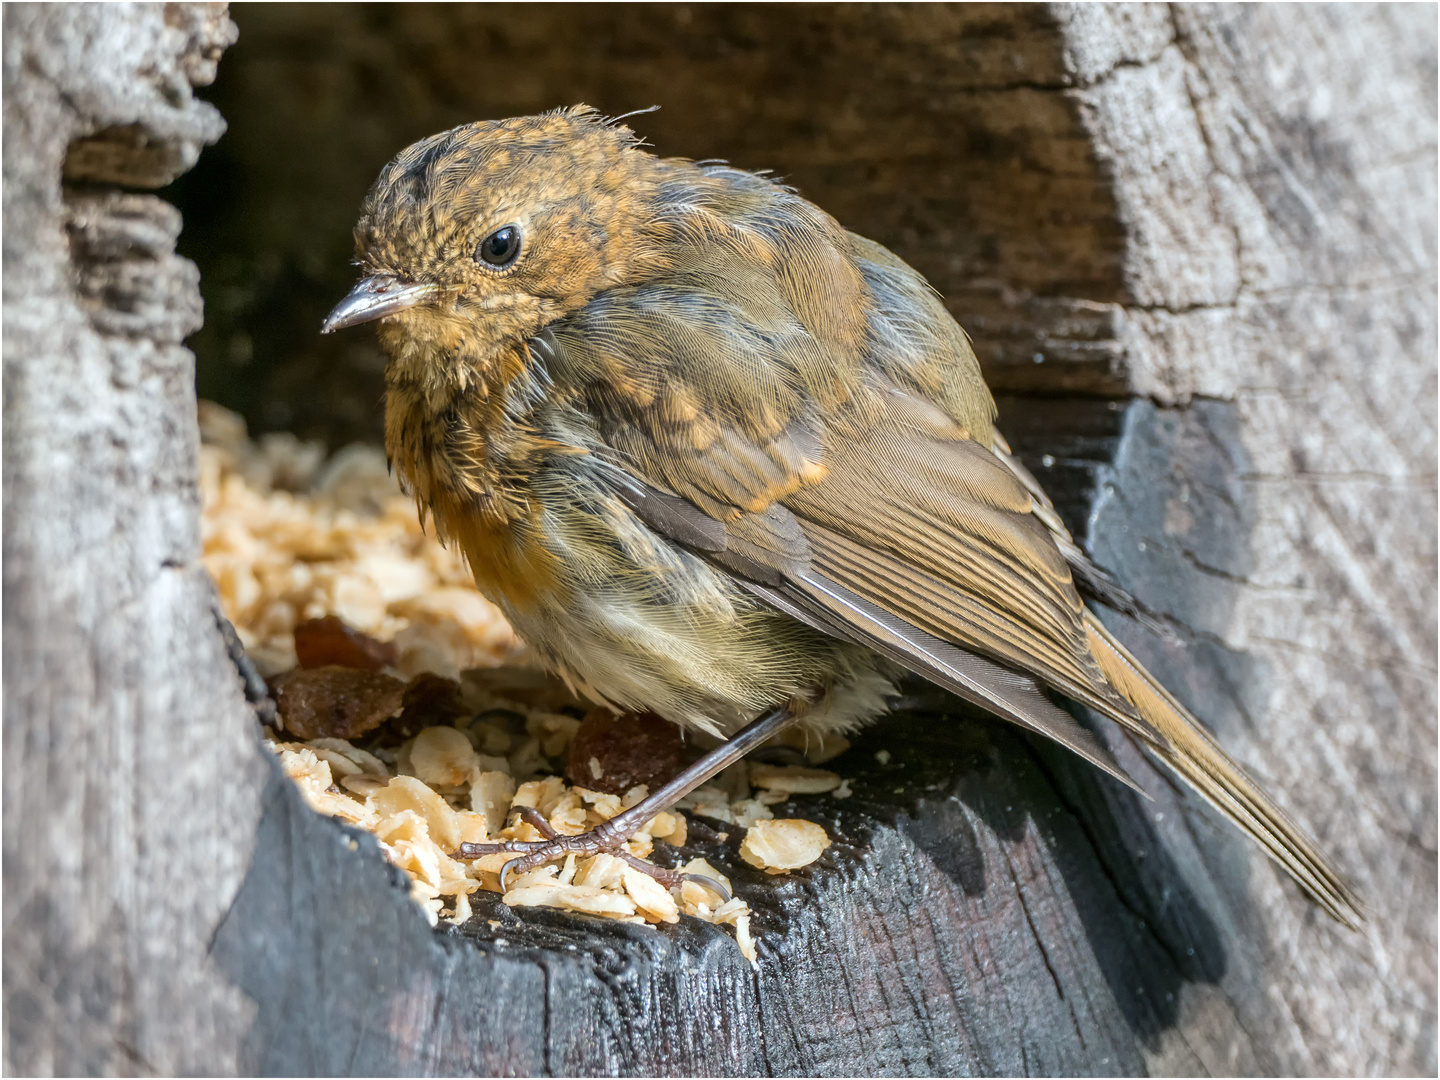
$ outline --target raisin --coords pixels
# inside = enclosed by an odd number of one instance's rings
[[[607,710],[597,709],[589,713],[571,741],[565,775],[574,784],[597,791],[622,795],[637,784],[645,784],[653,790],[679,773],[686,763],[687,747],[677,726],[653,713],[632,713],[616,716]]]
[[[377,727],[400,712],[403,706],[405,684],[392,676],[343,666],[331,665],[310,669],[298,668],[280,677],[274,687],[280,721],[287,730],[305,740],[323,737],[353,738]]]
[[[374,672],[398,662],[398,650],[394,644],[379,641],[349,626],[337,616],[330,615],[320,618],[307,620],[295,626],[294,637],[296,652],[300,667],[310,669],[333,665]]]
[[[404,688],[403,709],[398,716],[387,722],[377,734],[378,744],[383,745],[396,745],[416,735],[426,727],[451,724],[456,719],[469,716],[472,710],[465,705],[460,684],[454,680],[425,671],[417,676]]]

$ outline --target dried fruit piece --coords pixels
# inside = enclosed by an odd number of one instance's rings
[[[401,734],[407,738],[419,732],[427,726],[451,724],[454,720],[470,715],[471,710],[465,704],[460,684],[454,680],[427,672],[416,676],[405,688],[403,712],[396,725],[404,729]]]
[[[381,745],[391,746],[412,739],[427,727],[438,725],[449,726],[462,717],[468,717],[472,710],[464,703],[460,685],[453,680],[426,672],[416,676],[405,685],[402,708],[399,715],[387,721],[375,736]]]
[[[679,728],[652,713],[615,715],[603,709],[595,709],[588,714],[570,740],[566,776],[577,785],[597,791],[620,794],[637,785],[659,786],[679,772],[685,764],[686,750]]]
[[[740,855],[746,862],[771,874],[782,873],[805,866],[817,859],[831,843],[823,827],[815,823],[799,819],[757,821],[748,830],[741,844]]]
[[[373,729],[401,711],[405,685],[390,675],[337,666],[326,666],[312,669],[297,669],[279,678],[274,688],[280,720],[286,729],[303,739],[330,737],[350,739]]]
[[[399,658],[399,651],[392,643],[382,642],[351,627],[336,615],[301,621],[294,629],[295,649],[299,664],[302,668],[317,668],[331,665],[371,671],[395,665]]]

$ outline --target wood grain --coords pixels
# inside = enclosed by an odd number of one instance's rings
[[[1265,1072],[1432,1072],[1435,1066],[1435,280],[1435,25],[1418,9],[1180,7],[1126,12],[1080,6],[1060,13],[1082,88],[1076,93],[1132,237],[1125,265],[1134,303],[1124,305],[1122,341],[1133,390],[1166,407],[1135,405],[1091,533],[1092,550],[1135,590],[1188,627],[1184,649],[1131,638],[1142,659],[1206,718],[1284,806],[1332,851],[1373,907],[1366,936],[1336,933],[1301,904],[1260,858],[1210,872],[1231,891],[1236,954],[1256,966],[1222,981]],[[1235,1032],[1198,1026],[1188,1041],[1224,1048]]]
[[[189,162],[224,130],[218,112],[191,97],[188,71],[203,76],[204,53],[223,46],[231,29],[221,10],[18,5],[4,11],[4,851],[4,1068],[11,1075],[239,1072],[238,1041],[251,1022],[252,1006],[208,961],[209,940],[251,859],[262,769],[248,712],[216,626],[208,578],[199,564],[197,433],[193,397],[193,358],[179,341],[201,321],[197,272],[172,252],[180,215],[153,196],[61,187],[68,151],[143,132],[148,145],[128,183],[162,183],[157,159]],[[100,177],[71,162],[71,180],[119,180],[123,154],[108,153]]]

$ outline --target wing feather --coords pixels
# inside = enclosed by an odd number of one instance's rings
[[[1094,735],[1046,698],[1033,679],[1002,667],[929,634],[818,573],[808,573],[800,586],[777,589],[748,584],[750,591],[785,612],[819,630],[867,646],[887,658],[1009,722],[1056,741],[1134,789],[1145,794]]]
[[[1289,822],[1204,730],[1086,611],[1076,586],[1143,618],[1150,613],[1082,554],[1040,487],[993,430],[994,406],[967,340],[921,277],[880,246],[850,235],[794,195],[730,169],[704,171],[711,188],[678,189],[667,209],[672,275],[608,291],[550,330],[544,357],[555,385],[574,397],[576,415],[595,418],[595,442],[618,477],[615,491],[647,526],[692,550],[769,604],[824,633],[862,645],[1022,727],[1049,737],[1133,786],[1100,742],[1044,696],[1042,685],[1058,690],[1116,720],[1245,830],[1336,918],[1354,925],[1359,902],[1311,841]]]
[[[1108,678],[1166,739],[1165,746],[1150,745],[1155,754],[1222,813],[1238,825],[1322,907],[1340,923],[1357,929],[1363,918],[1363,907],[1356,893],[1328,861],[1318,846],[1278,808],[1218,743],[1206,728],[1135,660],[1093,614],[1087,613],[1086,626],[1093,650]]]
[[[917,569],[886,553],[868,549],[822,527],[809,524],[806,531],[812,547],[812,563],[821,572],[936,637],[986,655],[1011,667],[1028,671],[1084,703],[1108,712],[1111,703],[1094,692],[1086,666],[1063,646],[1038,634],[1003,610],[960,591],[951,584]]]

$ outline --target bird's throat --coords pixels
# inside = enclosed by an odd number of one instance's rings
[[[443,534],[452,533],[458,517],[506,518],[514,511],[503,494],[518,456],[523,456],[524,433],[506,406],[507,391],[524,372],[523,345],[477,357],[462,347],[440,348],[437,343],[391,333],[381,335],[390,359],[386,371],[386,448],[391,461],[423,509],[433,513]]]
[[[513,615],[559,599],[563,593],[553,555],[535,540],[539,507],[529,495],[531,477],[557,445],[536,435],[510,398],[524,375],[523,345],[455,377],[455,357],[449,360],[451,377],[408,378],[393,370],[387,372],[386,421],[387,453],[407,489],[415,496],[423,524],[428,516],[442,541],[456,546],[464,553],[481,592]]]

